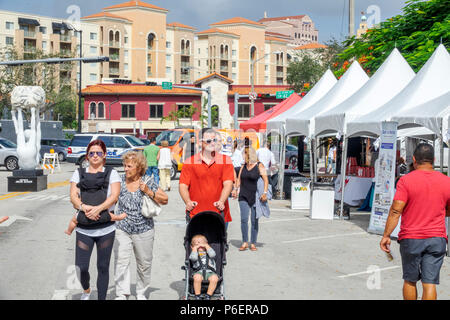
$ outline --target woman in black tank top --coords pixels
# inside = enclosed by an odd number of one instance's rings
[[[242,239],[243,243],[239,250],[244,252],[248,247],[248,219],[251,218],[251,241],[250,250],[256,251],[256,245],[258,230],[258,220],[256,217],[256,208],[255,206],[256,200],[257,182],[261,176],[266,176],[266,172],[263,164],[257,161],[256,151],[251,147],[245,149],[245,163],[241,168],[237,180],[236,186],[238,190],[239,194],[238,198],[239,202],[241,218],[241,225]],[[267,197],[264,193],[261,198],[261,201],[267,201]]]

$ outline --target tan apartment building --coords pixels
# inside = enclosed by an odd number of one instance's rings
[[[314,23],[311,18],[307,15],[286,16],[280,17],[276,17],[268,18],[266,12],[263,18],[258,21],[260,23],[266,26],[266,31],[282,34],[290,38],[289,45],[292,46],[297,46],[318,42],[318,31],[315,27]]]

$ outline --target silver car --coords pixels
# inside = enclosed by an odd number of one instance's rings
[[[16,144],[6,139],[2,138],[0,138],[0,166],[4,166],[10,171],[19,169],[18,159],[18,155],[16,151]]]

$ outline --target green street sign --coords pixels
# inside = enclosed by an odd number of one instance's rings
[[[172,90],[172,82],[162,82],[162,89],[167,90]]]
[[[285,99],[289,97],[293,92],[294,94],[294,90],[289,90],[287,91],[277,91],[276,94],[276,99]]]

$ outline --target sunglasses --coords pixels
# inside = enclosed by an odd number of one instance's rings
[[[215,139],[204,139],[201,141],[207,142],[205,143],[210,144],[212,142],[216,143],[217,141],[217,139],[213,138]]]
[[[103,157],[103,155],[104,153],[100,151],[101,152],[94,152],[90,151],[88,155],[90,156],[88,157],[94,157],[94,156],[96,153],[98,157]]]

